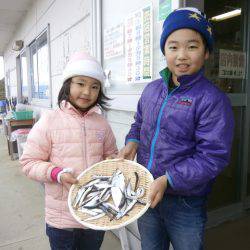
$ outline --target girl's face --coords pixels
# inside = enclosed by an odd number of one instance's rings
[[[75,107],[84,112],[88,110],[90,106],[92,106],[97,100],[100,91],[101,85],[101,83],[97,80],[93,78],[85,76],[77,76],[72,78],[70,86],[70,91],[69,100]]]
[[[165,46],[165,55],[167,63],[169,69],[172,73],[172,76],[174,83],[178,84],[177,77],[184,75],[190,75],[195,73],[199,71],[203,66],[205,61],[209,56],[209,52],[205,48],[205,46],[201,36],[198,32],[190,29],[182,29],[174,31],[172,34],[170,34],[166,41]]]

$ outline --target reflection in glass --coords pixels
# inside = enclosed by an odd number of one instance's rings
[[[46,32],[40,36],[30,47],[31,51],[31,55],[32,75],[32,97],[34,98],[45,99],[49,99],[49,58],[47,40],[47,34]]]
[[[210,20],[214,30],[215,44],[215,48],[205,66],[206,70],[206,74],[210,80],[212,80],[219,88],[228,93],[240,93],[244,92],[246,59],[244,49],[243,51],[244,41],[244,18],[245,14],[242,1],[233,1],[225,0],[220,2],[216,1],[205,1],[205,12]],[[236,15],[228,16],[220,20],[213,20],[217,16],[221,14],[230,13],[235,10],[242,10]],[[216,4],[217,8],[213,8]]]
[[[232,148],[230,164],[225,169],[216,179],[214,185],[213,183],[213,188],[208,200],[208,206],[209,210],[229,205],[236,202],[240,200],[240,181],[241,165],[242,167],[241,160],[241,156],[240,158],[242,148],[242,144],[240,140],[242,137],[242,122],[235,122],[234,138]],[[236,121],[242,121],[241,117],[243,116],[244,110],[242,107],[233,107],[234,116]]]

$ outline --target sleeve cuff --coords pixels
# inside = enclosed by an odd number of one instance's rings
[[[72,168],[66,168],[62,169],[59,173],[58,171],[57,178],[57,182],[61,184],[62,183],[61,180],[61,175],[64,173],[71,173],[71,175],[73,171]]]
[[[61,172],[63,169],[59,167],[54,167],[51,172],[51,179],[56,182],[57,182],[57,177],[60,171]]]
[[[129,142],[134,142],[139,143],[139,140],[135,139],[127,139],[125,144],[127,144]]]
[[[167,171],[166,170],[165,174],[169,183],[172,188],[173,188],[174,185],[173,184],[172,178],[171,177]]]

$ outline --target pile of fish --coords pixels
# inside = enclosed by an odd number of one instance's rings
[[[116,170],[111,176],[93,175],[91,180],[80,188],[77,193],[72,203],[72,206],[74,209],[92,216],[88,218],[83,221],[88,221],[98,219],[106,215],[111,219],[109,220],[117,219],[117,220],[128,214],[128,213],[134,206],[137,203],[144,205],[146,203],[140,200],[144,195],[145,191],[143,187],[138,187],[139,177],[137,172],[134,172],[135,180],[135,184],[133,189],[130,178],[126,181],[125,177],[120,170]]]

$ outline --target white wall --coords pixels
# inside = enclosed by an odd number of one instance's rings
[[[117,139],[118,148],[121,148],[124,144],[124,137],[128,132],[134,116],[137,107],[137,103],[143,90],[147,83],[137,83],[127,84],[125,72],[125,54],[112,58],[103,60],[103,68],[111,70],[111,76],[110,81],[111,85],[107,90],[107,94],[113,99],[111,103],[112,104],[111,109],[108,114],[108,118]],[[159,9],[159,1],[157,0],[149,1],[151,0],[127,0],[125,5],[123,0],[103,0],[102,19],[102,26],[103,30],[115,27],[120,24],[125,24],[126,18],[134,12],[151,5],[152,9],[152,25],[153,29],[152,46],[152,78],[156,79],[160,77],[159,73],[166,65],[165,59],[160,50],[160,36],[161,34],[163,21],[159,21],[158,15]],[[181,2],[177,1],[173,1],[175,5],[173,8],[176,8]],[[111,9],[116,10],[110,15]],[[123,45],[126,47],[125,40]]]
[[[31,7],[31,8],[19,26],[4,54],[5,68],[5,72],[10,71],[10,80],[12,95],[15,94],[13,90],[17,88],[16,57],[21,53],[11,50],[12,45],[15,40],[24,40],[24,46],[28,46],[49,24],[50,38],[51,67],[52,101],[52,106],[56,108],[57,96],[62,84],[60,79],[62,71],[70,55],[74,52],[80,50],[84,50],[93,54],[93,28],[92,21],[93,13],[92,8],[93,0],[36,0]],[[37,107],[38,111],[41,108]]]
[[[134,116],[136,111],[138,101],[143,90],[147,83],[135,83],[129,84],[126,82],[125,67],[125,53],[122,55],[108,59],[103,58],[103,65],[104,69],[111,70],[111,76],[110,80],[111,86],[106,90],[109,97],[113,98],[111,105],[111,110],[107,113],[107,117],[110,123],[116,137],[118,149],[124,146],[125,137],[129,130],[131,124],[134,120]],[[152,41],[152,55],[153,59],[152,64],[152,78],[155,79],[159,78],[159,71],[163,69],[166,66],[165,59],[160,50],[160,38],[163,21],[158,21],[159,0],[155,0],[151,1],[147,0],[127,0],[125,5],[123,0],[103,0],[102,19],[102,30],[114,27],[120,24],[125,24],[125,20],[130,14],[148,6],[151,5],[153,14],[152,19],[153,34]],[[127,238],[130,250],[137,250],[141,249],[140,245],[139,234],[136,222],[125,227],[125,235],[121,236],[122,241],[126,242],[123,237]],[[111,9],[116,10],[110,15]],[[177,0],[174,2],[179,4]],[[124,46],[126,46],[125,41],[124,42]]]

